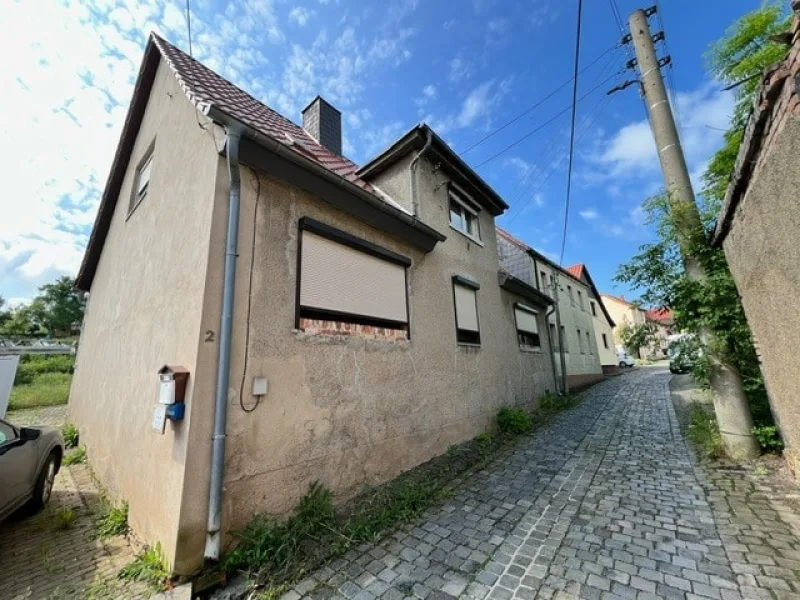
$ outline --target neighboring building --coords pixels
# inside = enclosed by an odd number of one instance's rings
[[[222,536],[245,525],[256,512],[286,513],[317,479],[343,498],[390,479],[488,428],[502,405],[534,407],[538,398],[555,387],[546,315],[553,301],[534,285],[500,269],[495,221],[508,205],[427,126],[418,125],[362,169],[340,155],[341,115],[319,97],[303,111],[304,128],[298,127],[154,34],[149,40],[105,191],[77,280],[78,287],[90,293],[70,399],[70,418],[78,427],[96,473],[113,497],[129,501],[129,525],[147,543],[159,542],[175,573],[191,573],[202,564],[206,539],[216,383],[221,346],[220,327],[229,207],[235,205],[237,179],[241,178],[241,210],[237,230],[233,320],[227,408],[226,448],[223,473]],[[163,365],[188,369],[183,421],[154,421]],[[564,317],[568,329],[594,334],[588,311],[583,319]],[[584,370],[597,376],[600,362],[591,337]],[[562,285],[584,290],[584,284],[559,271]]]
[[[647,323],[646,312],[637,305],[628,301],[622,296],[616,296],[608,294],[601,294],[604,303],[611,317],[615,324],[613,331],[615,346],[622,349],[623,344],[620,337],[620,331],[625,326],[633,327]]]
[[[794,2],[795,15],[791,32],[792,46],[788,59],[769,68],[765,73],[758,91],[715,233],[715,243],[722,246],[738,290],[757,349],[772,409],[786,444],[785,457],[796,474],[800,468],[800,410],[796,377],[800,370],[800,320],[797,316],[800,312],[800,244],[800,120],[800,22],[797,17],[798,3]]]
[[[498,246],[501,265],[505,270],[551,297],[554,296],[553,286],[557,280],[559,293],[558,303],[562,332],[557,331],[556,316],[552,312],[547,319],[557,374],[561,377],[561,362],[558,354],[563,340],[564,353],[569,387],[580,387],[602,379],[604,373],[616,370],[616,356],[611,338],[613,322],[585,266],[580,264],[565,270],[507,232],[498,228]]]
[[[585,264],[579,264],[566,268],[567,272],[588,286],[588,296],[589,312],[592,318],[596,341],[601,364],[604,373],[612,373],[618,370],[618,361],[613,334],[615,323],[603,301],[600,293],[595,285]]]
[[[645,311],[646,320],[655,326],[655,339],[646,350],[646,357],[653,359],[662,359],[668,357],[668,350],[670,342],[670,337],[677,333],[674,329],[674,317],[671,310],[662,308],[663,309],[650,309]]]

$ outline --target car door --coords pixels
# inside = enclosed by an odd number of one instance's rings
[[[20,438],[20,430],[0,419],[0,483],[0,514],[17,507],[28,495],[33,487],[37,462],[37,452],[35,439],[26,441]]]

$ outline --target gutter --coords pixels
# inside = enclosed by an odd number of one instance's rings
[[[426,135],[426,141],[423,147],[413,158],[409,167],[412,207],[412,213],[415,218],[419,216],[419,211],[418,188],[416,174],[417,165],[419,161],[431,146],[433,141],[432,133],[430,129],[428,129]]]
[[[221,539],[221,514],[225,461],[225,450],[228,389],[229,385],[232,329],[241,191],[241,182],[239,160],[239,149],[242,131],[239,127],[227,125],[226,130],[226,150],[230,182],[222,304],[219,341],[220,345],[217,369],[214,422],[209,490],[209,500],[205,554],[205,559],[218,560],[220,555]]]

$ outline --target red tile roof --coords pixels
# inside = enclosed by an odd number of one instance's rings
[[[213,106],[244,124],[322,165],[332,172],[370,192],[375,193],[374,187],[354,174],[359,167],[347,158],[337,155],[322,145],[303,129],[213,71],[154,33],[151,33],[151,39],[175,75],[190,101],[200,110]]]
[[[674,320],[674,316],[671,310],[666,308],[662,308],[658,309],[648,309],[646,312],[646,317],[651,320],[661,322],[668,323],[672,323]]]
[[[586,266],[582,263],[581,263],[567,267],[565,270],[578,279],[581,279],[583,275]]]

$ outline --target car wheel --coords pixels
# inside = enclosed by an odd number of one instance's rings
[[[50,498],[52,491],[57,470],[57,459],[54,453],[51,453],[44,464],[35,484],[34,493],[31,503],[33,510],[40,510],[46,505]]]
[[[626,368],[627,365],[626,364],[624,361],[620,361],[619,363],[619,367],[623,369]]]

